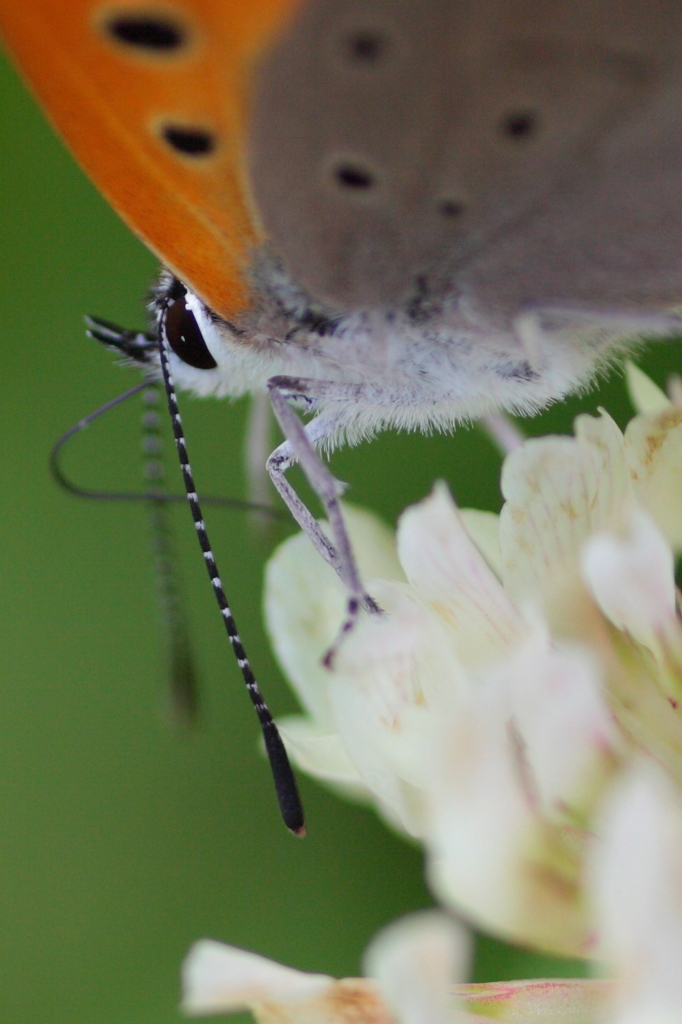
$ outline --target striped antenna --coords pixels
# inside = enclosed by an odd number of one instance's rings
[[[296,780],[280,735],[262,695],[243,646],[222,585],[204,522],[189,462],[168,355],[168,348],[165,336],[165,316],[163,312],[159,319],[158,344],[161,368],[171,422],[187,496],[198,539],[227,633],[248,692],[259,719],[272,772],[278,801],[284,823],[293,834],[301,837],[306,834],[304,814]]]

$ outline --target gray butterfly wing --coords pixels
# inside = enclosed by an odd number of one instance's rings
[[[264,59],[256,76],[250,170],[255,202],[265,229],[292,276],[315,297],[342,308],[396,305],[419,293],[444,295],[503,323],[521,306],[548,301],[646,305],[674,302],[682,291],[682,219],[679,196],[682,179],[682,85],[676,48],[682,26],[682,5],[672,0],[574,0],[320,0],[304,4],[288,31]]]

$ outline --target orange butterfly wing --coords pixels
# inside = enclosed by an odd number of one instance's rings
[[[131,228],[169,267],[213,308],[228,318],[249,301],[243,274],[259,234],[249,197],[245,168],[245,130],[247,125],[250,72],[255,59],[299,0],[193,0],[186,4],[143,0],[101,4],[88,0],[0,0],[0,28],[18,63],[53,122],[91,178]],[[141,17],[176,26],[183,45],[163,48],[128,46],[110,31],[111,21]],[[210,152],[180,153],[163,137],[169,128],[199,130],[211,141]]]

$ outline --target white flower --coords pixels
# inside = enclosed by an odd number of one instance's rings
[[[588,954],[594,941],[580,886],[581,867],[593,840],[588,817],[597,794],[613,772],[617,758],[612,724],[596,687],[594,667],[582,649],[554,649],[548,637],[538,633],[519,646],[505,663],[478,680],[467,701],[451,705],[450,711],[438,717],[429,737],[432,745],[424,782],[429,811],[423,838],[429,854],[429,877],[435,892],[446,902],[458,906],[483,927],[511,939],[519,938],[561,953]]]
[[[342,745],[336,726],[329,693],[330,673],[322,664],[322,657],[336,637],[346,609],[346,594],[333,570],[323,562],[302,533],[280,546],[268,565],[264,603],[266,619],[280,663],[307,713],[306,717],[292,716],[278,722],[290,752],[300,767],[349,795],[370,799],[371,795]],[[348,508],[345,512],[353,540],[362,539],[355,549],[361,573],[367,579],[404,580],[391,532],[370,512]]]
[[[638,760],[625,775],[608,802],[600,828],[604,839],[596,850],[591,867],[592,885],[602,936],[602,948],[617,979],[611,1012],[604,1019],[609,1024],[679,1024],[682,1019],[682,810],[679,793],[664,773],[650,761]]]
[[[348,509],[348,522],[361,571],[386,615],[363,619],[341,648],[332,674],[321,667],[322,655],[335,636],[343,614],[344,592],[302,536],[290,540],[275,554],[269,566],[266,609],[276,650],[308,713],[283,723],[284,738],[298,764],[332,785],[373,802],[390,823],[421,840],[427,849],[429,877],[438,897],[497,934],[555,951],[585,955],[593,951],[598,936],[582,878],[594,844],[594,810],[623,764],[636,751],[661,761],[678,786],[682,779],[682,636],[676,606],[671,547],[682,547],[682,411],[645,388],[640,377],[638,387],[651,411],[634,417],[624,435],[606,413],[576,420],[576,437],[550,437],[529,441],[506,458],[501,479],[505,503],[501,516],[458,511],[443,486],[401,518],[397,538],[398,565],[389,532],[367,514]]]
[[[499,984],[469,985],[460,982],[468,969],[470,949],[469,937],[463,928],[439,912],[426,912],[409,916],[385,928],[372,942],[364,957],[365,978],[334,979],[327,976],[305,974],[244,951],[210,940],[199,941],[190,951],[183,967],[183,1009],[187,1014],[228,1013],[249,1009],[260,1024],[483,1024],[490,1020],[522,1024],[543,1020],[549,1024],[596,1024],[600,1019],[612,988],[608,983],[595,981],[525,981]]]

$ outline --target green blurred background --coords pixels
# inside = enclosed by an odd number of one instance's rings
[[[202,683],[202,712],[197,729],[185,735],[170,727],[164,710],[163,675],[145,510],[137,507],[78,501],[56,490],[47,472],[48,449],[66,428],[137,380],[83,334],[82,314],[93,313],[130,326],[143,325],[142,298],[155,272],[155,261],[124,227],[73,163],[6,62],[0,63],[0,194],[2,341],[3,510],[0,524],[2,635],[0,714],[0,1018],[6,1022],[66,1024],[169,1024],[177,1020],[178,964],[192,940],[206,935],[261,952],[302,969],[339,975],[356,974],[364,945],[379,926],[406,911],[428,905],[419,852],[392,835],[369,812],[340,802],[303,777],[301,783],[309,820],[309,838],[295,841],[279,822],[266,765],[256,750],[257,726],[227,646],[185,507],[174,512]],[[455,437],[388,436],[333,458],[335,473],[351,483],[350,500],[373,508],[392,523],[405,505],[426,495],[435,477],[447,478],[461,505],[498,509],[498,457],[484,435],[464,429]],[[296,707],[267,646],[260,619],[262,567],[271,547],[256,539],[244,515],[212,510],[207,518],[235,613],[274,712],[280,715]],[[183,416],[200,490],[243,495],[242,448],[246,404],[184,401]],[[136,486],[139,472],[139,409],[134,400],[76,441],[65,462],[79,481],[105,487]],[[477,979],[574,972],[574,965],[550,961],[483,939],[478,946]],[[604,403],[623,423],[630,414],[621,380],[614,376],[600,392],[563,405],[523,427],[529,432],[568,431],[575,413]],[[650,353],[642,363],[660,382],[679,363],[674,345]]]

